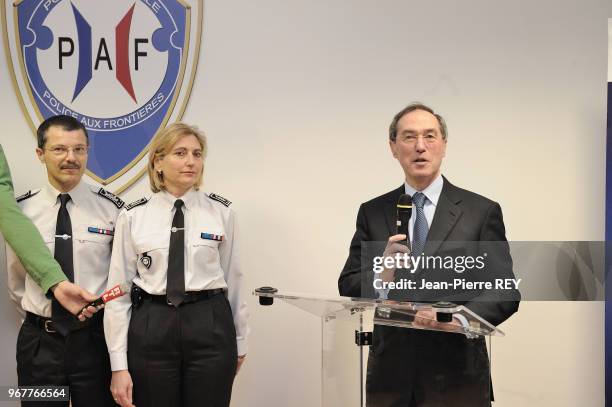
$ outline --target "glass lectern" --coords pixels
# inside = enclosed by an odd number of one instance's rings
[[[272,305],[275,299],[279,299],[313,315],[320,317],[322,329],[321,349],[322,355],[322,374],[321,378],[322,392],[321,407],[377,406],[366,392],[367,359],[364,354],[364,347],[372,345],[377,340],[372,333],[374,325],[383,326],[375,329],[387,329],[384,327],[397,327],[394,329],[421,330],[417,335],[455,335],[452,340],[471,341],[486,341],[489,350],[492,336],[504,336],[503,332],[464,306],[446,302],[430,303],[399,302],[395,301],[341,297],[327,297],[280,291],[270,287],[263,287],[253,290],[261,305]],[[470,360],[471,355],[457,355],[460,360],[453,374],[436,373],[432,375],[438,390],[442,393],[446,391],[456,391],[452,382],[460,381],[463,376],[478,380],[490,387],[490,360],[486,355],[484,363]],[[457,406],[481,404],[482,397],[478,403],[467,401],[464,387],[459,389],[455,398]],[[397,360],[399,368],[411,360]],[[485,405],[489,400],[491,392],[487,386]],[[464,396],[466,401],[461,401]]]

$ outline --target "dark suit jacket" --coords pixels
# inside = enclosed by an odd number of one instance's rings
[[[368,391],[372,390],[372,383],[377,382],[384,387],[391,377],[404,376],[395,384],[408,390],[410,379],[430,374],[439,376],[449,358],[471,352],[486,357],[484,341],[467,340],[462,335],[443,333],[416,331],[408,329],[384,327],[376,325],[374,335],[374,343],[371,349],[368,371]],[[444,178],[444,183],[428,235],[425,255],[432,255],[454,250],[458,245],[451,242],[495,242],[492,268],[496,270],[492,275],[513,278],[511,260],[507,243],[501,209],[499,204],[481,196],[453,185]],[[372,285],[372,252],[364,257],[361,243],[374,241],[385,242],[392,235],[396,234],[396,206],[399,196],[404,193],[404,184],[397,189],[362,204],[357,215],[356,230],[350,246],[349,255],[338,281],[340,295],[352,297],[375,297]],[[455,302],[461,303],[494,325],[500,324],[517,311],[520,298],[518,291],[501,293],[494,290],[473,293],[470,298]],[[421,370],[415,377],[416,364],[427,365],[429,370],[425,373]],[[431,396],[411,394],[405,397],[427,398]],[[400,366],[397,361],[407,358],[415,363],[411,364],[406,361]],[[411,405],[405,399],[397,405]],[[382,402],[375,405],[396,405],[391,402],[387,403]],[[445,357],[440,357],[440,349],[444,349]],[[481,357],[480,363],[489,363]],[[393,375],[388,375],[387,370],[394,371]],[[384,377],[384,384],[380,379],[381,373]],[[465,359],[458,364],[465,366]],[[387,388],[387,392],[399,391]],[[399,374],[399,370],[405,369],[404,373]],[[473,401],[472,406],[481,404]],[[382,247],[377,255],[382,255]]]

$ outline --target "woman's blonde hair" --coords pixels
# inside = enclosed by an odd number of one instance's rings
[[[165,189],[163,174],[159,173],[155,170],[155,162],[157,158],[161,159],[170,152],[173,146],[183,137],[191,135],[195,136],[199,143],[202,149],[202,157],[205,158],[207,151],[207,143],[205,134],[196,127],[180,122],[176,122],[168,126],[157,134],[151,142],[149,153],[148,168],[147,167],[151,189],[155,193]],[[203,169],[194,183],[194,187],[197,191],[202,184],[203,174]]]

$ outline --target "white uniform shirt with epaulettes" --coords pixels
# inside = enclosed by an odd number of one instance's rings
[[[196,191],[192,189],[181,198],[184,202],[185,248],[185,291],[197,291],[224,288],[232,310],[237,336],[238,355],[247,354],[248,316],[244,292],[241,288],[243,275],[238,259],[238,250],[235,237],[236,233],[235,212],[228,206],[232,203],[217,195]],[[178,199],[164,191],[128,204],[118,218],[109,276],[108,288],[126,282],[132,282],[148,293],[154,295],[166,295],[166,287],[170,236],[175,209],[174,202]],[[131,312],[131,303],[128,295],[107,303],[105,310],[104,324],[112,371],[127,369],[127,337]]]
[[[82,181],[68,193],[72,199],[67,203],[67,209],[71,219],[73,250],[74,283],[95,294],[101,294],[106,288],[116,219],[124,204],[122,200],[101,188],[92,186]],[[58,198],[59,192],[49,184],[41,189],[29,192],[17,198],[18,202],[22,210],[34,223],[51,253],[54,253],[56,224],[60,203]],[[45,317],[51,317],[51,302],[39,286],[26,272],[21,263],[12,250],[7,245],[8,281],[9,294],[21,309]]]

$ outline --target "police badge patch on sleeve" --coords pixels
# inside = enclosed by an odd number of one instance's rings
[[[222,204],[227,207],[229,207],[232,202],[221,196],[213,193],[209,193],[208,196],[210,198],[221,203]]]
[[[152,259],[148,254],[146,251],[145,253],[143,253],[141,258],[140,260],[144,267],[148,269],[150,268],[152,263]]]

